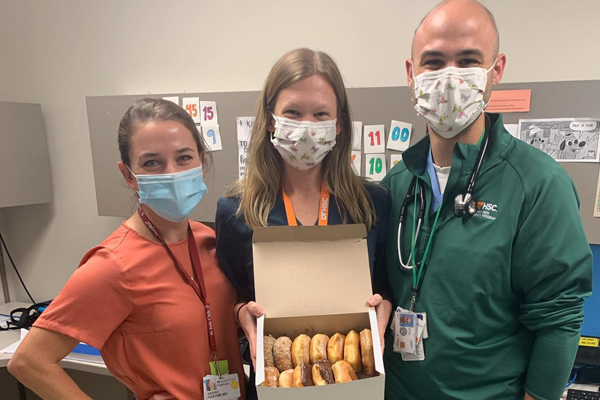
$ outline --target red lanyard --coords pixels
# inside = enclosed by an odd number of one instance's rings
[[[328,222],[330,199],[330,193],[326,187],[324,182],[322,182],[321,189],[321,194],[319,203],[318,218],[318,226],[327,226]],[[297,221],[290,198],[282,187],[282,194],[289,226],[297,226]]]
[[[191,228],[188,223],[188,246],[192,265],[200,284],[196,283],[186,270],[182,266],[179,261],[168,246],[154,224],[150,220],[141,207],[138,210],[139,215],[146,226],[154,236],[165,248],[179,271],[186,277],[188,282],[203,303],[205,312],[209,342],[214,361],[218,361],[217,349],[214,328],[210,310],[210,305],[207,301],[206,292],[206,288],[198,250]]]

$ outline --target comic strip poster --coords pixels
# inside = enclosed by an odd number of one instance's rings
[[[560,162],[599,162],[599,151],[600,125],[599,120],[588,118],[558,118],[556,119],[524,119],[519,121],[519,135],[520,139],[541,150]]]
[[[597,189],[596,194],[594,207],[594,211],[593,216],[598,218],[599,216],[600,218],[600,175],[599,173]]]

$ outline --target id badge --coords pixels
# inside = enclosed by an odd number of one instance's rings
[[[394,352],[405,354],[413,354],[416,352],[417,324],[418,319],[415,313],[398,307],[395,313],[394,324]]]
[[[414,354],[402,353],[401,356],[403,361],[421,361],[425,360],[425,358],[423,340],[420,340],[416,346],[416,351]]]
[[[423,339],[427,339],[429,338],[428,329],[427,318],[427,314],[425,313],[417,313],[417,317],[422,320],[423,320],[424,324],[424,328],[422,333],[422,337]]]
[[[417,331],[416,346],[416,350],[414,354],[403,353],[402,356],[403,361],[421,361],[425,360],[424,345],[423,343],[424,339],[423,335],[426,328],[426,318],[422,314],[416,313],[417,321]]]
[[[227,374],[220,377],[217,375],[208,375],[203,378],[203,383],[204,399],[207,400],[213,399],[226,400],[235,400],[241,397],[239,379],[238,374]]]
[[[422,314],[417,313],[416,315],[417,319],[416,340],[417,346],[424,338],[423,336],[425,328],[425,323],[424,318]]]

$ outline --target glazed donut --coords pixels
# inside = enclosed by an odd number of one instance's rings
[[[291,353],[294,367],[298,366],[304,363],[310,363],[309,352],[310,348],[311,340],[309,336],[305,334],[301,334],[293,341]]]
[[[328,360],[332,363],[330,364],[335,364],[336,362],[344,359],[344,354],[345,336],[341,334],[336,333],[329,339],[327,348]]]
[[[335,382],[338,383],[350,382],[358,379],[358,378],[352,367],[347,361],[341,360],[334,364],[332,368],[334,374]]]
[[[314,386],[312,375],[312,366],[308,364],[303,364],[296,367],[293,374],[293,387],[303,387]]]
[[[319,360],[327,359],[327,347],[329,339],[328,335],[321,334],[317,334],[311,339],[310,346],[310,362],[314,364]]]
[[[273,336],[269,335],[264,337],[264,366],[267,367],[275,367],[274,359],[273,354],[273,347],[275,343],[276,339]]]
[[[294,370],[290,369],[285,371],[280,374],[279,379],[279,387],[282,388],[289,388],[293,386],[293,376]]]
[[[290,369],[294,368],[292,363],[291,352],[292,342],[290,338],[286,336],[284,336],[277,339],[274,345],[273,350],[275,365],[280,372]]]
[[[313,365],[312,370],[312,375],[313,381],[315,386],[321,386],[335,383],[334,377],[331,364],[328,360],[321,360]]]
[[[278,387],[279,373],[279,372],[276,368],[272,367],[265,367],[265,379],[261,386],[272,387]]]
[[[360,339],[359,334],[353,330],[348,333],[345,340],[344,353],[344,360],[348,362],[352,367],[355,372],[362,372],[362,367],[361,356],[359,347]]]
[[[375,376],[375,367],[373,345],[372,337],[372,333],[370,329],[365,329],[360,332],[360,338],[361,358],[363,367],[363,371],[366,375],[371,376]]]

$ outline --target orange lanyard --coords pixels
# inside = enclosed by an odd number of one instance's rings
[[[330,197],[330,193],[326,187],[324,182],[322,182],[321,189],[321,194],[319,203],[318,220],[318,226],[327,226],[328,224],[329,209]],[[297,226],[297,221],[290,198],[282,187],[282,194],[289,226]]]

